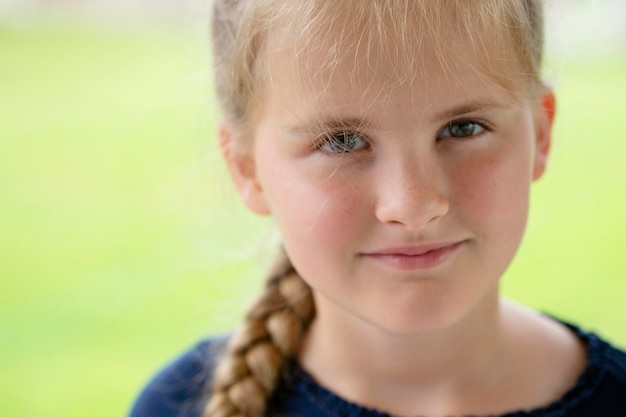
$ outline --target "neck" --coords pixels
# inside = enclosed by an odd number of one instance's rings
[[[316,300],[320,305],[318,316],[312,325],[300,355],[302,366],[310,372],[318,382],[348,399],[369,407],[378,408],[400,415],[414,415],[416,410],[411,409],[410,403],[433,404],[429,409],[442,411],[440,404],[444,404],[443,398],[454,396],[455,391],[467,391],[467,386],[482,380],[497,380],[496,372],[500,369],[504,359],[502,346],[504,342],[502,319],[502,306],[496,293],[461,320],[443,328],[407,335],[392,334],[381,328],[348,314],[335,311],[338,307],[329,305],[323,300]],[[397,404],[408,404],[404,408]]]

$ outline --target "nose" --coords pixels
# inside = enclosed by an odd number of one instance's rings
[[[375,206],[375,214],[378,220],[386,224],[395,224],[402,225],[413,232],[417,232],[431,224],[435,223],[448,213],[450,205],[445,186],[445,176],[441,170],[432,164],[423,164],[416,161],[407,160],[386,167],[385,172],[379,176]]]

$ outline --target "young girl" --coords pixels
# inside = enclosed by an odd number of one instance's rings
[[[131,417],[386,416],[626,416],[626,355],[594,336],[500,298],[497,283],[517,250],[526,225],[530,184],[543,175],[549,151],[556,99],[539,77],[542,54],[542,21],[540,0],[217,0],[213,30],[217,92],[225,115],[219,134],[222,151],[243,202],[255,213],[274,217],[282,237],[283,255],[240,329],[229,338],[205,341],[161,372],[139,397]]]

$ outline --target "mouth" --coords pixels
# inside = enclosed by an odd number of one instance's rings
[[[437,243],[424,245],[389,248],[362,253],[359,255],[365,258],[374,261],[390,268],[402,270],[414,270],[434,268],[444,263],[457,252],[468,240],[460,240],[451,242]]]

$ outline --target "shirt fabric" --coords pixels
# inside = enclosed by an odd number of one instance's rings
[[[615,348],[592,333],[587,333],[572,325],[566,324],[587,345],[588,359],[586,367],[575,385],[560,399],[549,406],[536,409],[511,412],[500,417],[626,417],[626,353]],[[227,338],[223,337],[203,341],[163,369],[147,386],[139,396],[129,417],[199,417],[206,402],[205,386],[212,373],[215,361],[224,350]],[[305,417],[391,417],[385,413],[363,407],[345,400],[320,385],[304,370],[293,362],[289,369],[289,381],[282,382],[269,404],[266,416]]]

